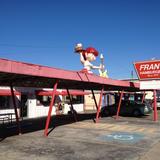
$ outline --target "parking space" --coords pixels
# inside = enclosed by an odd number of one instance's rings
[[[61,159],[72,160],[80,159],[85,160],[111,159],[118,160],[125,160],[127,159],[132,160],[132,159],[136,160],[144,158],[149,151],[156,145],[160,142],[160,123],[151,121],[152,117],[139,118],[127,117],[122,117],[118,120],[116,120],[112,117],[103,118],[96,124],[92,122],[94,120],[88,119],[74,123],[68,123],[64,125],[60,125],[53,129],[47,138],[43,136],[43,130],[36,131],[20,135],[21,136],[12,136],[1,140],[0,145],[0,154],[1,160],[11,160],[26,160],[30,159],[35,160],[35,159],[42,160],[57,160]],[[156,157],[153,159],[156,160]]]

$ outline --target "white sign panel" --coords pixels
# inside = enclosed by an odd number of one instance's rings
[[[151,81],[140,81],[140,88],[141,90],[150,89],[160,89],[160,80],[153,80]]]

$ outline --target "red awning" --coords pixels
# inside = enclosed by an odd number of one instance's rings
[[[36,90],[36,95],[50,96],[52,95],[52,91],[42,90]],[[77,90],[73,90],[68,92],[72,95],[86,95],[90,93],[88,92],[86,92]],[[68,95],[66,90],[62,90],[64,91],[56,91],[56,95],[64,95],[62,96]]]
[[[52,91],[42,90],[37,90],[35,91],[36,95],[43,96],[51,96],[52,95]],[[61,93],[57,91],[56,90],[56,95],[60,95]]]
[[[0,96],[11,96],[11,90],[7,89],[0,89]],[[17,95],[21,95],[21,93],[17,91],[14,91],[14,94]]]
[[[73,90],[68,92],[72,95],[87,95],[91,93],[88,92],[77,90]],[[67,91],[65,90],[61,92],[64,94],[62,95],[68,95]]]

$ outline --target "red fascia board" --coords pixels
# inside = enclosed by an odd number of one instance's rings
[[[37,76],[51,78],[62,79],[73,80],[79,80],[79,78],[77,74],[74,73],[76,72],[64,70],[55,68],[53,68],[45,66],[38,65],[26,63],[14,61],[9,60],[5,59],[0,59],[0,72],[4,72],[11,73],[27,75],[33,76]]]
[[[91,82],[98,83],[103,85],[104,83],[104,85],[115,86],[128,87],[132,87],[139,88],[140,84],[139,86],[139,83],[130,82],[130,81],[115,80],[110,78],[104,78],[97,75],[92,74],[88,74],[88,81]]]
[[[11,96],[11,91],[9,90],[0,89],[0,96]],[[21,95],[21,93],[17,91],[14,91],[14,94],[17,95]]]

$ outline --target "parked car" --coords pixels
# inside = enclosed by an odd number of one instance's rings
[[[152,108],[150,106],[146,105],[143,103],[134,101],[130,101],[122,100],[121,105],[120,111],[120,115],[124,115],[124,116],[126,115],[138,117],[138,116],[142,116],[148,114],[152,112]],[[117,113],[118,105],[118,103],[116,103],[114,104],[109,106],[105,106],[101,108],[101,116],[105,116],[114,115]]]
[[[154,100],[148,99],[143,102],[148,106],[150,106],[153,110],[154,108]],[[157,98],[157,110],[160,110],[160,98]]]

